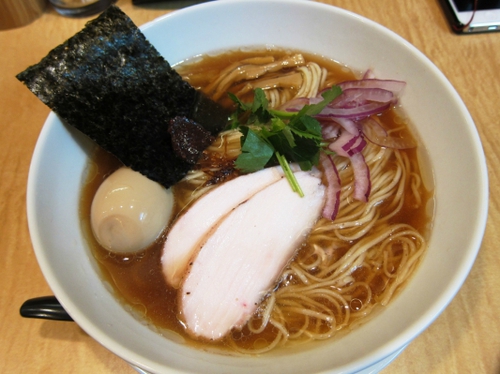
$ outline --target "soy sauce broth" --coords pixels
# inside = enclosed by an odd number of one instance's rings
[[[168,227],[158,240],[144,251],[131,255],[114,254],[101,247],[93,236],[90,224],[90,209],[93,197],[99,186],[107,176],[121,166],[120,161],[99,147],[93,156],[86,183],[82,191],[80,213],[84,232],[92,252],[100,268],[103,281],[111,285],[117,297],[126,307],[131,309],[150,325],[162,332],[167,330],[182,336],[188,344],[210,349],[215,348],[227,349],[227,339],[233,338],[242,348],[249,348],[260,339],[272,339],[276,332],[270,326],[257,336],[252,335],[245,327],[240,331],[235,331],[219,342],[211,343],[196,340],[190,337],[178,317],[178,291],[167,285],[162,272],[161,261],[162,248],[168,231]],[[263,51],[249,52],[238,51],[216,56],[206,56],[200,61],[193,62],[189,61],[183,65],[176,67],[182,76],[194,86],[201,89],[223,68],[233,62],[256,55],[261,55]],[[425,203],[417,210],[412,205],[410,198],[407,203],[395,219],[412,225],[420,232],[427,232],[430,218]],[[358,75],[337,62],[326,60],[321,57],[305,54],[306,58],[327,67],[331,73],[329,77],[332,84],[346,80],[355,79]],[[391,110],[380,117],[387,129],[399,129],[406,120],[399,111]],[[181,184],[173,193],[191,193]],[[417,156],[415,150],[408,150],[409,159],[415,161]],[[402,136],[411,136],[407,127],[403,125]],[[272,54],[279,58],[287,52],[281,51]],[[428,192],[423,196],[426,201],[432,197],[432,193]],[[232,104],[225,98],[220,101],[227,106]],[[356,276],[361,279],[367,275],[360,271]],[[180,207],[176,207],[173,217],[180,211]]]

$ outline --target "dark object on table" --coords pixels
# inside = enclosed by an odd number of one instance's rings
[[[29,318],[36,318],[53,320],[66,321],[73,321],[73,320],[54,296],[47,296],[43,297],[39,297],[27,300],[23,304],[20,309],[20,313],[22,317]]]
[[[29,68],[16,76],[36,95],[68,124],[77,128],[119,159],[126,165],[168,188],[184,177],[193,165],[175,154],[168,131],[169,120],[177,116],[185,116],[197,122],[213,134],[217,134],[227,123],[228,113],[215,103],[204,96],[183,80],[180,76],[148,41],[142,33],[118,7],[112,6],[97,18],[89,22],[84,29],[64,43],[51,51],[40,63]]]
[[[156,3],[170,1],[168,0],[132,0],[132,4],[135,5],[145,4],[152,3]]]
[[[103,11],[107,8],[112,4],[116,3],[117,0],[104,0],[82,1],[75,3],[74,1],[60,0],[49,0],[50,4],[57,12],[63,16],[70,17],[88,17],[99,13]]]

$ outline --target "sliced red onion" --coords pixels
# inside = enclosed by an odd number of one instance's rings
[[[366,142],[364,138],[360,135],[357,140],[357,141],[347,152],[349,156],[352,156],[356,154],[361,152],[365,147],[367,143]]]
[[[353,147],[358,145],[361,137],[362,136],[358,134],[357,136],[354,136],[346,142],[346,143],[342,145],[342,149],[346,152],[349,152]]]
[[[321,113],[317,115],[317,118],[322,119],[326,119],[345,118],[357,120],[367,117],[374,114],[378,114],[386,110],[391,106],[391,102],[372,102],[353,108],[338,108],[326,107]]]
[[[360,126],[354,121],[350,119],[346,118],[334,118],[333,121],[337,123],[344,129],[348,132],[353,135],[358,135],[360,131]]]
[[[406,85],[406,82],[402,81],[394,80],[368,79],[363,79],[361,80],[355,80],[345,81],[338,84],[343,90],[355,88],[377,88],[387,90],[391,92],[396,95],[398,95],[402,92]]]
[[[333,122],[326,122],[322,124],[322,135],[323,139],[327,140],[334,139],[338,138],[340,134],[340,127],[337,123]]]
[[[397,102],[397,96],[405,86],[405,82],[392,80],[366,79],[356,81],[346,81],[338,84],[342,88],[343,92],[316,116],[317,119],[330,120],[336,118],[341,118],[357,120],[371,116],[382,112],[389,108]],[[297,98],[292,100],[280,109],[290,111],[299,111],[305,104],[315,104],[323,100],[321,94],[314,98]],[[353,130],[347,130],[354,133]]]
[[[329,104],[328,107],[339,108],[350,108],[362,105],[372,101],[384,103],[387,102],[392,102],[395,98],[394,94],[391,91],[379,88],[361,87],[357,87],[355,88],[346,88],[342,90],[342,94],[340,95]]]
[[[372,70],[370,69],[368,69],[364,74],[362,79],[374,79],[375,77],[375,76]]]
[[[368,118],[362,121],[362,132],[367,139],[373,143],[378,145],[384,147],[395,149],[407,149],[416,147],[417,145],[415,141],[412,137],[402,138],[389,136],[387,132],[378,121],[371,118]]]
[[[334,162],[331,156],[321,153],[320,158],[320,162],[323,168],[327,184],[326,193],[326,200],[325,205],[323,209],[322,216],[327,219],[334,221],[339,211],[340,201],[341,183],[339,174]]]
[[[346,131],[343,131],[339,137],[333,142],[329,144],[329,149],[334,152],[340,156],[345,157],[349,157],[348,151],[351,147],[361,135],[353,135]],[[343,148],[346,146],[347,150]]]
[[[368,166],[362,153],[357,153],[350,157],[351,166],[353,167],[354,179],[355,180],[353,197],[357,200],[364,202],[367,202],[371,191],[371,187],[370,172]]]
[[[380,124],[370,116],[381,113],[394,105],[406,85],[404,81],[374,79],[372,70],[367,70],[362,79],[342,82],[338,84],[342,90],[342,94],[330,103],[315,117],[322,122],[322,133],[325,140],[336,138],[333,142],[329,144],[328,148],[340,156],[349,158],[353,168],[354,178],[354,191],[353,196],[356,200],[367,202],[371,191],[371,182],[369,169],[362,152],[366,145],[365,137],[372,142],[380,146],[401,149],[416,147],[413,139],[398,138],[390,136]],[[338,212],[340,195],[340,177],[331,157],[321,154],[320,161],[323,167],[327,181],[327,199],[323,213],[323,217],[334,220]],[[321,94],[314,98],[298,98],[289,102],[282,110],[293,111],[300,111],[305,104],[316,104],[323,100]],[[332,123],[340,124],[341,130],[337,126]]]
[[[353,155],[362,151],[366,145],[366,142],[362,135],[359,132],[357,135],[353,135],[346,131],[343,131],[339,137],[336,140],[329,144],[329,149],[331,150],[340,156],[345,157],[349,157]]]

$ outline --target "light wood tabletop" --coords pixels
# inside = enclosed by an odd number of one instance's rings
[[[377,22],[405,38],[432,60],[451,82],[467,106],[477,126],[487,158],[490,182],[490,208],[485,237],[477,259],[467,280],[453,301],[429,328],[418,337],[384,370],[383,374],[402,373],[500,373],[500,298],[497,293],[500,289],[500,233],[495,228],[500,226],[500,168],[500,33],[459,36],[451,33],[437,0],[403,1],[332,0],[324,2],[352,11]],[[49,112],[48,108],[16,80],[15,75],[41,59],[48,51],[80,30],[90,18],[73,19],[62,17],[48,7],[41,17],[23,27],[0,31],[0,236],[2,259],[0,263],[0,373],[134,373],[133,369],[90,337],[74,323],[21,318],[18,309],[26,299],[52,294],[37,264],[30,240],[26,215],[26,187],[30,160],[40,131]],[[166,1],[152,5],[134,6],[130,0],[120,0],[116,3],[139,26],[174,9],[195,3],[188,1]]]

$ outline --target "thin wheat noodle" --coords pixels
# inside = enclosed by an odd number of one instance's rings
[[[234,333],[235,338],[227,342],[238,353],[261,354],[289,342],[302,342],[329,338],[348,326],[352,328],[361,322],[376,309],[388,303],[412,274],[425,250],[426,244],[423,235],[407,223],[398,223],[396,218],[407,203],[419,208],[424,203],[422,183],[417,163],[411,160],[404,150],[384,148],[369,142],[362,153],[370,170],[372,189],[370,200],[366,204],[353,199],[354,175],[349,159],[335,155],[334,161],[341,180],[341,197],[338,215],[334,222],[324,219],[319,220],[295,258],[284,270],[276,288],[266,296],[258,310],[241,333],[258,335],[251,347],[244,347],[238,344],[238,333]],[[300,88],[279,86],[266,88],[265,92],[271,107],[278,107],[296,96],[312,97],[336,80],[329,71],[315,61],[302,60],[288,56],[273,58],[250,57],[231,64],[221,72],[220,76],[201,89],[215,99],[219,99],[231,86],[240,95],[245,95],[257,85],[273,81],[281,74],[291,75],[301,73]],[[239,155],[241,133],[227,130],[205,152],[234,160]],[[210,175],[217,172],[217,165],[190,172],[183,181],[193,192],[185,203],[189,204],[213,187],[207,185]],[[394,136],[409,133],[403,124],[386,131]],[[284,69],[281,61],[296,61]],[[250,79],[241,79],[246,74]]]

